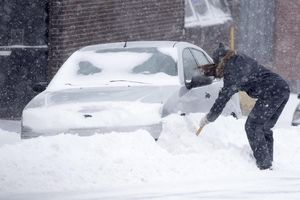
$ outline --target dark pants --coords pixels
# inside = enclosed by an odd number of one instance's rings
[[[246,122],[245,128],[250,145],[253,152],[254,158],[255,156],[257,166],[261,169],[265,169],[272,166],[273,156],[273,134],[272,129],[276,123],[289,98],[289,91],[283,93],[281,93],[279,98],[277,95],[276,98],[258,99],[254,107],[250,113]]]

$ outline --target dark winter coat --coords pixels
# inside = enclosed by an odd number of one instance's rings
[[[228,102],[232,95],[239,91],[243,91],[247,93],[250,97],[260,99],[265,99],[271,101],[280,98],[288,93],[289,93],[289,86],[279,75],[272,72],[261,65],[260,65],[253,59],[243,54],[236,54],[227,61],[224,65],[224,85],[219,95],[207,116],[208,121],[212,122],[220,115],[227,102]]]

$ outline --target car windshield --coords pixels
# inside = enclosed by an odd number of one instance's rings
[[[178,85],[177,54],[176,48],[154,48],[127,48],[105,49],[90,51],[79,51],[74,53],[61,68],[50,83],[49,87],[52,89],[63,88],[73,86],[79,87],[112,86],[126,85],[165,84],[170,85],[177,83]]]

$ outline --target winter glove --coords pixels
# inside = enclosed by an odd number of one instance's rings
[[[196,133],[197,137],[199,135],[204,126],[208,124],[209,122],[206,115],[200,120],[199,127],[199,128],[197,132]]]

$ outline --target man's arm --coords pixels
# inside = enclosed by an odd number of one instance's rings
[[[218,97],[215,102],[210,111],[206,116],[208,121],[211,122],[215,121],[222,112],[227,103],[233,94],[234,94],[238,91],[236,86],[232,85],[234,86],[226,87],[224,86],[219,93]]]

